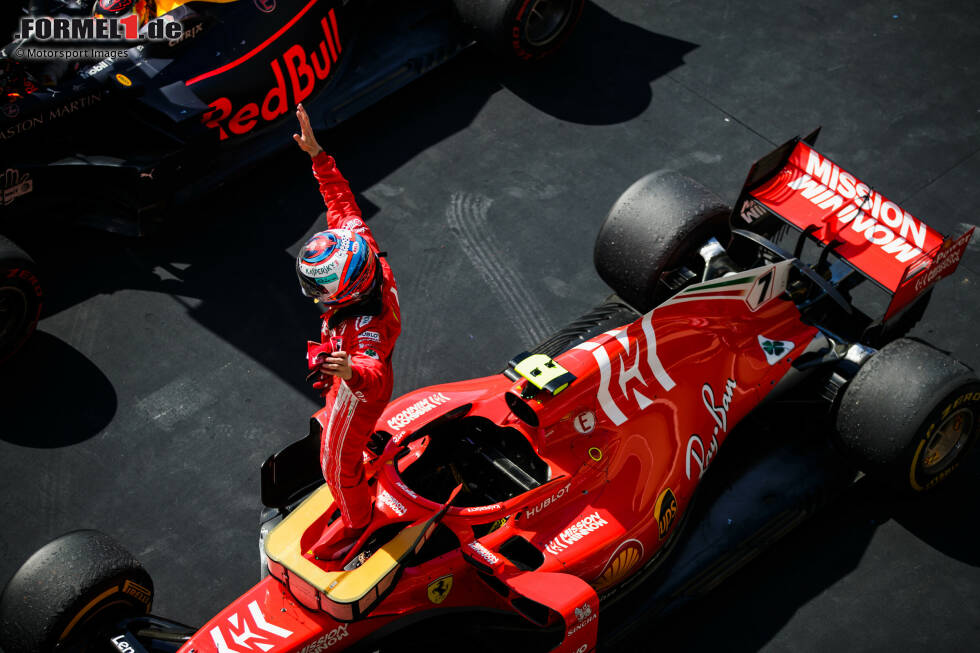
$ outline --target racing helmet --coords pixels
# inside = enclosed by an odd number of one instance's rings
[[[137,15],[140,28],[155,16],[155,0],[96,0],[93,11],[94,16],[101,18],[114,18],[121,19],[133,14]]]
[[[303,294],[326,305],[339,305],[351,303],[364,297],[373,290],[378,266],[378,258],[363,237],[347,229],[331,229],[314,234],[299,251],[296,262],[296,271]]]

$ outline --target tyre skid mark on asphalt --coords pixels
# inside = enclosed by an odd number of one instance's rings
[[[409,302],[408,309],[412,333],[421,334],[420,344],[410,347],[395,347],[396,382],[411,390],[431,382],[430,376],[432,357],[431,348],[425,344],[433,334],[438,334],[444,321],[442,311],[432,309],[447,305],[442,296],[446,293],[446,285],[443,281],[447,265],[445,248],[440,248],[422,257],[422,263],[412,281],[401,288],[402,299],[410,296],[425,298],[425,302]],[[411,307],[424,305],[429,308],[415,313]],[[404,324],[406,318],[405,313],[406,305],[402,304]]]
[[[503,306],[509,318],[528,345],[545,340],[553,330],[544,308],[527,290],[528,285],[512,266],[507,265],[507,255],[498,246],[490,231],[488,220],[488,212],[493,202],[491,198],[482,195],[460,192],[455,192],[445,213],[451,231],[457,238],[462,249],[497,299]]]

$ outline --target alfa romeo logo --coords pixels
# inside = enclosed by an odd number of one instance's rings
[[[778,341],[767,341],[769,340],[763,342],[761,346],[762,346],[766,353],[773,355],[781,355],[785,350],[785,346],[782,342]]]
[[[254,0],[254,3],[257,8],[264,13],[271,13],[275,11],[277,6],[276,0]]]

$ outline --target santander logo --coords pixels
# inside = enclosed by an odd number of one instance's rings
[[[297,43],[287,48],[269,64],[269,80],[272,84],[262,97],[238,107],[229,97],[220,97],[210,102],[210,110],[204,114],[202,121],[206,127],[217,131],[220,140],[249,133],[261,123],[270,123],[285,115],[291,107],[307,99],[319,84],[329,77],[341,54],[342,49],[335,12],[332,8],[320,21],[323,38],[312,52],[307,52],[302,44]],[[187,86],[191,86],[209,77],[225,71],[231,67],[213,71],[187,81]]]

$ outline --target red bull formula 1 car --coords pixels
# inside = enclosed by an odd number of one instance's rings
[[[140,0],[135,4],[180,27],[176,39],[147,40],[147,24],[140,33],[143,40],[120,42],[39,41],[22,38],[22,19],[92,20],[94,0],[27,0],[0,7],[0,39],[19,36],[0,50],[0,354],[0,362],[17,349],[32,332],[41,310],[42,290],[39,273],[29,255],[12,243],[22,231],[70,222],[132,235],[173,213],[173,209],[290,142],[292,109],[302,101],[309,107],[314,128],[321,130],[338,124],[480,41],[506,59],[531,60],[551,54],[568,38],[581,13],[585,0]],[[117,0],[109,5],[133,5],[133,0]],[[89,54],[56,56],[63,51]]]
[[[243,653],[250,651],[405,650],[417,630],[429,646],[472,626],[481,636],[450,640],[449,647],[584,652],[615,642],[617,632],[642,616],[658,615],[707,590],[856,479],[857,471],[900,492],[923,492],[939,484],[957,469],[980,427],[980,382],[966,367],[922,342],[901,337],[922,314],[931,284],[953,272],[971,234],[947,239],[811,147],[816,135],[792,140],[755,164],[733,210],[699,185],[673,172],[654,173],[638,181],[615,204],[600,231],[595,250],[597,269],[618,295],[492,376],[420,389],[390,402],[364,455],[376,504],[371,524],[344,560],[320,561],[309,550],[338,510],[319,476],[317,448],[331,416],[316,412],[309,436],[268,459],[262,470],[264,578],[197,631],[148,615],[153,585],[137,563],[101,534],[83,530],[62,537],[35,554],[9,583],[0,602],[0,637],[7,653],[73,645],[89,650]],[[881,298],[879,319],[858,308],[859,299],[873,305]],[[92,559],[84,578],[66,585]],[[778,413],[790,401],[792,417]]]

